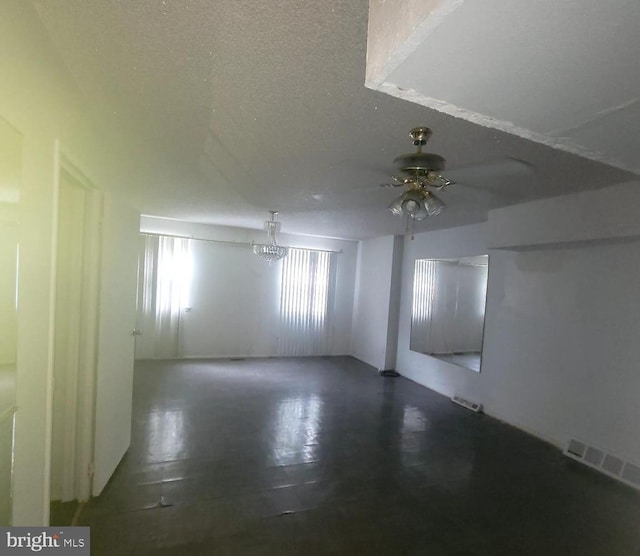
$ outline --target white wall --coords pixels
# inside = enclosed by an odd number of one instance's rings
[[[16,360],[17,330],[17,320],[15,299],[16,285],[16,275],[18,232],[17,210],[9,211],[10,207],[15,209],[18,205],[10,205],[6,203],[0,203],[4,210],[0,211],[0,267],[2,271],[0,278],[0,366],[15,366]],[[12,216],[11,211],[16,215]]]
[[[478,374],[409,350],[411,293],[414,260],[423,257],[453,257],[484,254],[489,246],[488,231],[492,230],[491,240],[496,242],[496,230],[490,221],[484,224],[417,235],[415,241],[406,240],[397,369],[404,375],[447,396],[457,393],[484,404],[486,411],[562,447],[570,437],[576,437],[640,463],[640,405],[637,400],[640,384],[637,362],[640,358],[640,308],[637,277],[640,270],[640,241],[634,237],[576,242],[576,238],[592,236],[599,223],[580,217],[580,210],[567,210],[553,216],[554,199],[514,207],[512,225],[522,226],[524,211],[531,226],[530,235],[523,229],[518,234],[520,250],[489,250],[490,260],[482,372]],[[500,209],[501,232],[497,240],[505,243],[512,237],[508,209]],[[547,232],[547,244],[525,249],[527,242],[536,243],[540,228],[559,231],[557,235]],[[628,199],[622,196],[619,214],[629,213],[624,206],[635,196],[635,187],[628,186]],[[579,209],[582,195],[561,198],[563,204]],[[574,229],[567,244],[561,236],[568,226]],[[592,199],[605,198],[608,190],[600,190]],[[626,224],[621,222],[616,229],[624,229]]]
[[[184,357],[232,357],[277,355],[277,330],[274,325],[279,319],[280,287],[280,262],[269,265],[254,254],[246,243],[254,240],[259,242],[265,239],[265,231],[195,224],[166,219],[143,216],[141,220],[141,231],[146,232],[172,234],[219,241],[192,241],[194,264],[191,297],[191,311],[182,314],[182,351]],[[330,355],[344,355],[349,353],[357,247],[355,242],[279,234],[279,241],[282,245],[343,251],[337,255],[335,304],[333,314]],[[153,333],[145,330],[135,351],[138,358],[150,357],[152,353]]]
[[[183,314],[183,352],[185,357],[271,356],[276,354],[276,338],[274,324],[278,322],[280,294],[279,288],[281,263],[274,263],[270,266],[254,254],[249,247],[201,241],[193,241],[193,252],[194,268],[191,295],[191,312]]]
[[[551,245],[549,244],[595,240],[602,240],[640,236],[640,219],[637,214],[637,209],[640,204],[640,183],[636,181],[610,186],[603,190],[590,191],[531,202],[492,211],[489,223],[488,241],[493,248],[512,248]]]
[[[396,348],[398,308],[393,302],[392,285],[400,282],[400,275],[398,271],[400,239],[392,235],[360,242],[358,250],[358,266],[356,282],[356,296],[354,304],[351,355],[379,369],[393,369],[396,358],[392,355]]]
[[[637,369],[640,347],[636,339],[640,331],[640,305],[637,301],[640,264],[640,241],[628,243],[608,243],[513,253],[499,252],[494,255],[497,270],[492,277],[490,292],[492,303],[485,353],[487,383],[497,387],[484,389],[483,396],[499,415],[508,416],[510,421],[520,424],[561,445],[570,437],[582,438],[598,446],[640,462],[640,404],[636,401],[640,388],[640,374]]]
[[[65,67],[53,54],[54,50],[30,3],[19,0],[2,1],[2,16],[0,20],[0,113],[22,136],[22,170],[20,216],[20,254],[17,368],[15,461],[13,523],[17,525],[38,525],[48,523],[52,387],[53,305],[55,272],[56,186],[59,158],[57,144],[85,175],[112,200],[120,215],[134,212],[135,196],[142,186],[155,181],[148,171],[163,173],[163,160],[150,158],[137,141],[124,132],[108,126],[98,128],[94,125],[96,112],[89,111]],[[126,318],[118,319],[115,308],[102,315],[99,361],[103,383],[110,384],[109,372],[122,366],[123,343],[118,340],[120,332],[111,326],[115,322],[125,324]],[[130,262],[114,256],[109,263],[115,265],[103,276],[102,290],[106,300],[112,292],[126,289],[128,285],[119,281],[132,267]],[[136,242],[136,236],[113,213],[105,217],[104,240],[107,245],[121,241]],[[131,402],[126,393],[118,390],[105,403],[124,415]],[[123,454],[114,452],[109,458],[117,459]]]
[[[400,295],[395,294],[401,290],[403,260],[404,240],[404,236],[394,236],[390,291],[389,314],[388,324],[386,353],[384,370],[395,370],[398,344],[400,316]]]

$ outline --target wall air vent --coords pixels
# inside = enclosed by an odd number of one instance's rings
[[[567,450],[570,454],[578,458],[582,458],[587,448],[586,444],[572,439],[569,443]]]
[[[594,467],[599,467],[604,459],[604,452],[593,447],[589,446],[584,456],[584,461]]]
[[[477,413],[482,411],[482,405],[478,403],[467,400],[458,395],[454,395],[451,399],[453,402],[465,408]]]
[[[579,440],[574,439],[570,439],[567,447],[564,453],[569,457],[631,486],[640,490],[640,466],[635,465],[616,455],[612,454]]]
[[[640,467],[631,463],[627,462],[625,466],[621,476],[624,481],[628,483],[637,488],[640,488]]]
[[[614,476],[619,476],[624,466],[624,460],[610,454],[607,454],[604,459],[602,466],[603,470],[610,474]]]

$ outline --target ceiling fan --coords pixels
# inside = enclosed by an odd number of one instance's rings
[[[523,197],[532,191],[533,166],[528,162],[509,156],[497,159],[483,161],[449,170],[443,175],[446,165],[446,159],[438,154],[424,152],[424,148],[433,133],[427,126],[414,127],[409,132],[415,151],[398,156],[393,160],[392,183],[381,183],[378,191],[404,188],[403,193],[388,205],[388,209],[395,215],[405,216],[407,220],[407,233],[416,222],[440,214],[446,206],[439,193],[448,201],[460,200],[463,204],[471,202],[481,207],[503,206]],[[305,204],[311,200],[316,209],[320,203],[338,203],[342,206],[362,206],[365,195],[373,193],[370,185],[345,189],[341,183],[340,189],[329,187],[304,197]],[[372,180],[383,172],[388,175],[388,171],[380,168],[368,173]],[[370,195],[371,202],[389,202],[381,196]]]
[[[380,185],[385,188],[405,187],[404,193],[389,204],[388,208],[393,214],[406,216],[408,221],[421,221],[428,217],[440,214],[446,205],[434,192],[444,191],[451,185],[456,184],[456,188],[461,187],[474,190],[480,195],[503,204],[513,198],[517,198],[523,195],[523,187],[529,189],[531,184],[530,180],[533,176],[533,166],[528,162],[517,158],[509,157],[458,168],[448,172],[449,178],[440,174],[446,168],[446,160],[438,154],[423,152],[423,148],[433,133],[427,126],[412,128],[409,133],[416,151],[398,156],[393,161],[394,169],[393,182]],[[473,185],[469,180],[484,182],[483,186]],[[507,191],[503,187],[509,178]]]
[[[429,127],[415,127],[408,132],[417,151],[397,156],[393,162],[394,168],[393,183],[381,185],[385,187],[405,187],[405,191],[387,207],[394,215],[404,215],[415,221],[421,221],[428,217],[437,215],[446,207],[445,203],[433,193],[433,189],[439,192],[455,182],[440,174],[446,165],[446,160],[438,154],[423,152],[423,148],[433,133]]]

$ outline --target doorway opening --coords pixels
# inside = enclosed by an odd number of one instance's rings
[[[102,195],[80,171],[63,157],[59,175],[56,262],[54,361],[53,376],[54,380],[53,399],[50,498],[52,502],[51,524],[68,525],[78,503],[89,499],[92,489],[95,418],[95,392],[98,328],[101,245]]]

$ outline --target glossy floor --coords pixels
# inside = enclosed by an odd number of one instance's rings
[[[315,554],[469,556],[557,555],[640,556],[640,494],[564,457],[557,449],[498,421],[463,409],[442,397],[403,378],[381,378],[369,366],[348,357],[230,361],[139,362],[136,368],[132,446],[104,493],[85,508],[80,522],[91,525],[93,555],[308,555]]]

